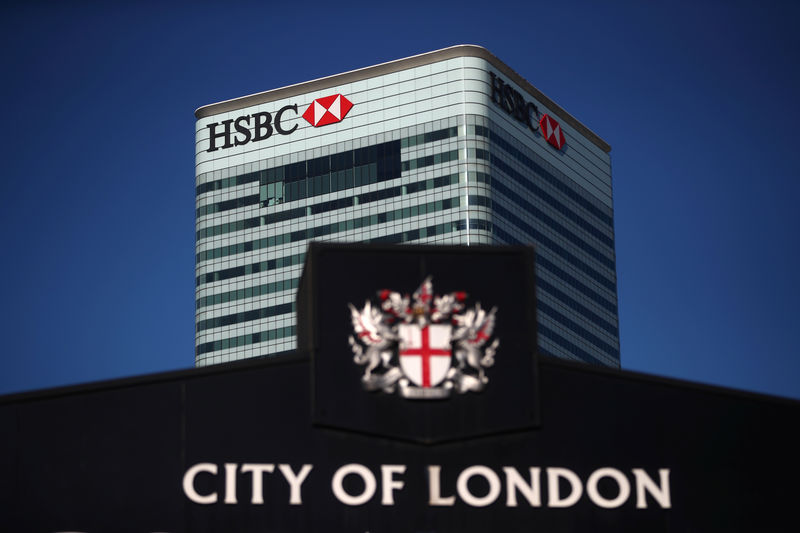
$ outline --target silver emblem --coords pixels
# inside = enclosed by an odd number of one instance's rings
[[[411,297],[389,290],[378,292],[379,303],[375,305],[368,299],[361,310],[349,303],[354,334],[348,338],[356,363],[365,367],[361,382],[367,391],[397,392],[403,397],[413,399],[431,399],[446,398],[454,391],[460,393],[481,391],[489,381],[484,369],[493,366],[499,339],[490,342],[495,324],[496,307],[487,313],[478,302],[472,308],[465,308],[466,292],[455,292],[440,296],[434,295],[431,277],[427,277]]]

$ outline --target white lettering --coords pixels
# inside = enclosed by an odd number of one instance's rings
[[[362,465],[358,464],[348,464],[339,468],[335,473],[332,480],[332,490],[337,499],[343,503],[353,506],[363,504],[370,500],[376,491],[376,478],[369,469]],[[342,484],[345,477],[350,474],[354,474],[361,477],[365,486],[364,490],[360,495],[352,496],[345,491]]]
[[[516,492],[519,491],[525,498],[531,507],[541,507],[540,476],[540,467],[529,467],[530,477],[530,483],[526,482],[514,467],[503,467],[506,477],[506,505],[509,507],[516,507],[517,503]]]
[[[394,505],[394,490],[399,490],[404,487],[404,483],[405,482],[393,479],[393,474],[403,474],[406,470],[406,465],[381,465],[382,483],[382,505]]]
[[[526,477],[522,469],[512,466],[502,466],[505,481],[503,485],[499,472],[485,465],[468,466],[457,475],[455,486],[442,487],[442,465],[427,465],[429,506],[450,507],[455,505],[457,498],[472,507],[484,507],[496,504],[504,487],[506,492],[505,507],[518,507],[526,503],[531,507],[567,508],[578,504],[585,492],[588,501],[599,508],[610,509],[619,508],[631,499],[634,481],[636,494],[636,509],[645,509],[656,504],[665,510],[671,507],[670,469],[661,468],[657,480],[641,468],[631,469],[634,479],[630,479],[630,474],[614,467],[600,467],[583,480],[571,469],[560,467],[545,467],[547,479],[547,501],[543,503],[542,468],[530,466]],[[238,505],[238,479],[246,474],[251,474],[251,504],[261,505],[265,504],[264,475],[274,473],[276,464],[267,463],[204,463],[193,464],[185,473],[182,480],[183,492],[190,501],[203,505],[223,503],[227,505]],[[377,474],[364,465],[351,462],[338,468],[330,481],[334,496],[342,503],[351,506],[363,505],[375,498],[377,490]],[[380,464],[381,506],[396,506],[396,493],[407,488],[404,477],[409,467],[403,464]],[[291,464],[276,465],[289,487],[288,505],[303,505],[303,488],[313,468],[313,464],[303,464],[296,472]],[[345,479],[352,475],[362,478],[363,488],[353,479],[345,486]],[[202,488],[198,491],[197,477],[208,473],[212,478],[204,478],[199,483]],[[218,478],[224,473],[224,489],[213,490],[223,482]],[[483,478],[488,489],[484,495],[484,481],[473,481],[475,477]],[[617,492],[613,492],[612,481],[617,485]]]
[[[290,486],[290,497],[289,501],[290,505],[302,505],[301,490],[301,486],[313,467],[311,464],[304,464],[299,473],[295,475],[291,468],[291,466],[287,464],[280,464],[277,466]]]
[[[429,465],[428,468],[429,492],[429,506],[453,506],[455,502],[455,496],[443,497],[441,495],[440,480],[441,465]]]
[[[548,481],[548,507],[569,507],[575,504],[581,497],[583,488],[579,477],[571,470],[564,468],[554,468],[546,468]],[[560,497],[559,478],[563,478],[569,482],[571,486],[571,490],[569,495],[563,498]]]
[[[621,506],[628,498],[630,494],[630,483],[624,474],[619,470],[612,468],[600,468],[591,474],[587,481],[586,490],[589,497],[594,503],[600,507],[607,508],[615,508]],[[619,492],[616,498],[609,500],[602,496],[599,492],[597,486],[600,480],[605,477],[613,478],[616,482],[619,488]]]
[[[237,504],[236,489],[236,481],[237,463],[224,463],[225,473],[225,493],[224,504]]]
[[[457,491],[459,496],[468,504],[474,507],[483,507],[492,504],[499,496],[501,489],[501,483],[499,478],[495,472],[486,466],[480,465],[474,465],[462,471],[457,480]],[[468,485],[469,479],[474,476],[482,476],[489,483],[489,491],[484,497],[477,497],[470,492]]]
[[[669,478],[670,473],[670,469],[659,469],[660,482],[660,486],[656,485],[643,469],[633,469],[632,471],[635,477],[637,500],[636,507],[639,509],[647,508],[645,489],[656,500],[661,507],[666,509],[671,508],[671,502]]]
[[[244,463],[241,468],[241,473],[252,473],[252,487],[251,504],[264,504],[263,491],[263,473],[272,473],[274,470],[274,464]],[[228,503],[226,496],[226,503]]]
[[[193,502],[206,505],[217,503],[217,493],[213,492],[207,495],[200,495],[196,490],[194,486],[194,480],[198,473],[205,472],[215,475],[218,473],[217,465],[212,463],[198,463],[187,470],[183,478],[183,490],[187,497]]]

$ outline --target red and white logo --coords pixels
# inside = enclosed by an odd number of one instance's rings
[[[451,365],[451,325],[433,324],[421,327],[417,324],[400,324],[398,330],[400,341],[399,351],[400,363],[402,369],[411,382],[424,388],[429,388],[437,385],[444,380]]]
[[[301,116],[314,127],[318,127],[339,122],[344,118],[353,106],[353,105],[347,98],[340,94],[336,94],[330,96],[319,98],[313,101]]]
[[[541,132],[549,144],[560,150],[565,143],[565,138],[562,130],[558,122],[546,114],[543,114],[540,119],[539,123],[541,128]]]
[[[494,364],[494,357],[499,344],[498,338],[491,341],[495,323],[496,307],[486,312],[479,303],[469,309],[465,305],[466,293],[459,291],[439,296],[434,294],[430,275],[411,296],[387,289],[379,291],[380,304],[375,305],[368,299],[361,310],[349,304],[354,335],[348,338],[355,363],[364,367],[361,383],[367,391],[395,392],[407,399],[445,399],[453,392],[461,393],[482,391],[489,381],[485,370]]]

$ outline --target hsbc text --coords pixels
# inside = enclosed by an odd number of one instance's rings
[[[491,96],[492,101],[512,116],[527,126],[530,130],[535,132],[539,129],[538,122],[540,115],[538,108],[534,103],[526,101],[522,95],[510,85],[506,83],[492,72],[490,72],[492,93]]]
[[[209,145],[208,153],[221,149],[244,145],[252,141],[259,141],[267,139],[275,132],[281,135],[289,135],[297,129],[297,124],[287,130],[282,124],[283,116],[287,111],[292,111],[297,115],[297,103],[283,107],[274,114],[274,121],[271,112],[262,112],[239,116],[235,119],[230,119],[219,122],[212,123],[207,126],[209,130]],[[216,145],[219,140],[224,141],[220,146]],[[236,133],[232,132],[232,125]]]

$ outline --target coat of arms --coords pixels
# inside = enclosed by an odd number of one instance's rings
[[[378,291],[379,304],[375,305],[368,299],[361,310],[349,303],[354,333],[349,339],[356,363],[365,367],[362,383],[367,391],[381,390],[387,393],[397,392],[405,398],[420,399],[447,398],[453,392],[481,391],[489,381],[484,370],[493,365],[499,339],[490,342],[495,324],[496,307],[486,312],[479,303],[465,309],[466,292],[455,292],[439,296],[433,294],[432,278],[428,276],[411,296],[388,290]]]

